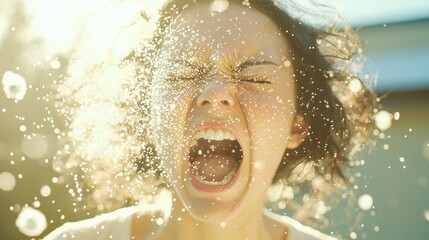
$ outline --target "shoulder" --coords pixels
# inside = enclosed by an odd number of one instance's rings
[[[153,203],[118,209],[112,212],[99,215],[93,218],[75,222],[66,223],[52,232],[43,239],[46,240],[80,239],[88,239],[92,240],[97,239],[131,239],[131,234],[145,234],[149,231],[153,235],[157,230],[161,230],[159,225],[154,225],[152,219],[156,216],[161,217],[165,224],[170,215],[171,207],[171,192],[164,190],[154,197]],[[140,224],[136,230],[135,224]],[[144,229],[140,227],[144,225]]]
[[[75,222],[66,223],[52,232],[43,239],[46,240],[82,239],[116,239],[120,240],[127,239],[131,239],[131,235],[138,236],[142,239],[147,239],[146,236],[156,236],[161,231],[163,226],[154,221],[160,218],[166,222],[169,216],[169,214],[156,207],[155,205],[146,205],[144,206],[137,206],[119,209],[109,213],[102,214],[93,218]]]
[[[93,218],[75,222],[66,223],[52,232],[43,239],[45,240],[74,239],[129,239],[131,225],[132,217],[135,213],[139,211],[138,207],[130,207],[128,208],[124,208],[108,213],[97,216]]]
[[[283,224],[287,226],[288,232],[288,236],[287,240],[336,240],[336,238],[322,233],[308,226],[306,226],[294,219],[286,216],[282,216],[274,213],[268,210],[269,209],[264,209],[264,214],[268,217],[275,221]]]

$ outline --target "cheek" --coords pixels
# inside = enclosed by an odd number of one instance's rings
[[[274,91],[269,94],[255,94],[249,91],[243,91],[242,95],[242,106],[251,136],[257,137],[251,141],[256,141],[260,143],[268,144],[270,142],[274,142],[283,141],[287,139],[295,113],[294,106],[294,102],[290,94],[284,93],[279,93]],[[264,142],[260,141],[264,140]]]
[[[151,127],[156,145],[157,153],[166,171],[167,175],[171,176],[181,161],[181,154],[180,149],[184,149],[180,146],[184,145],[183,134],[188,113],[192,99],[192,95],[185,89],[179,90],[165,83],[158,83],[157,85],[152,87],[151,96]]]
[[[187,114],[192,97],[188,88],[184,88],[180,89],[173,85],[167,82],[163,81],[158,83],[152,87],[151,96],[151,115],[152,125],[155,126],[154,131],[155,135],[159,132],[177,132],[183,124],[182,124]]]
[[[242,99],[242,106],[248,126],[251,142],[252,162],[254,169],[255,177],[273,176],[285,152],[290,131],[295,114],[294,110],[293,93],[286,92],[282,93],[273,91],[268,95],[254,94],[250,92],[243,92]],[[262,182],[266,185],[270,185],[272,179],[267,179]]]

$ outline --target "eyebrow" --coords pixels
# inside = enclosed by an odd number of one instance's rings
[[[272,65],[277,66],[279,65],[275,63],[268,60],[260,59],[249,59],[245,61],[239,64],[240,65],[236,68],[235,72],[238,72],[244,69],[255,66],[266,65]],[[194,62],[190,61],[186,59],[177,59],[173,61],[174,63],[183,64],[188,67],[196,68],[200,68],[200,66]]]
[[[253,67],[253,66],[266,65],[273,65],[277,66],[279,65],[275,63],[268,60],[258,59],[250,59],[243,62],[238,66],[236,71],[240,71],[246,68]]]

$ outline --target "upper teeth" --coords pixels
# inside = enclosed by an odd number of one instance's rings
[[[228,130],[222,129],[215,129],[209,128],[207,129],[201,130],[194,135],[194,141],[195,143],[198,139],[203,138],[209,140],[214,140],[218,141],[227,140],[232,140],[232,141],[236,140],[236,138],[234,134]]]

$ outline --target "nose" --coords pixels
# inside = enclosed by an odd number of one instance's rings
[[[208,83],[205,87],[202,92],[197,99],[197,103],[198,107],[208,109],[212,111],[222,111],[228,109],[232,109],[235,104],[234,98],[227,86],[223,83],[217,80],[213,80]]]

